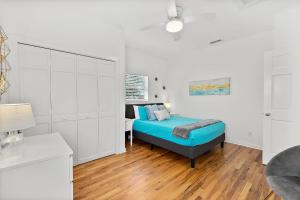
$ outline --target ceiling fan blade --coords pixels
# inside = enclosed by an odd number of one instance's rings
[[[174,0],[170,0],[169,5],[167,9],[168,16],[171,18],[174,18],[178,16],[176,4],[176,1]]]
[[[245,9],[258,4],[263,2],[267,0],[234,0],[234,1],[236,4],[239,10],[240,9]]]
[[[202,13],[201,15],[196,17],[197,16],[185,16],[183,19],[184,23],[191,23],[199,20],[212,21],[216,19],[216,14],[214,13]]]
[[[152,29],[158,28],[163,26],[166,24],[164,23],[159,23],[155,24],[151,24],[140,28],[140,31],[146,31]]]
[[[195,16],[185,16],[187,17],[183,17],[184,24],[185,23],[191,23],[198,20],[197,19]]]

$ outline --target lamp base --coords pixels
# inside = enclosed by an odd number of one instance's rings
[[[21,141],[22,139],[23,141],[23,136],[22,132],[20,135],[18,132],[19,131],[12,131],[10,132],[9,132],[8,136],[4,139],[3,143],[6,144],[14,144]]]

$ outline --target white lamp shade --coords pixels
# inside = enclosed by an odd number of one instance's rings
[[[167,109],[169,109],[171,108],[171,103],[167,102],[165,103],[164,104]]]
[[[35,123],[32,111],[31,105],[26,103],[22,104],[0,104],[0,132],[8,132],[13,131],[22,130],[36,126],[35,125]]]

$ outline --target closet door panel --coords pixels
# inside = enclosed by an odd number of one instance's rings
[[[38,69],[49,70],[50,52],[50,50],[36,47],[27,45],[19,44],[19,60],[22,68],[29,68]]]
[[[78,73],[83,74],[93,75],[97,75],[97,59],[82,56],[78,56],[77,58],[78,68]]]
[[[115,84],[114,71],[115,71],[113,63],[111,62],[99,61],[99,81],[99,105],[100,109],[99,114],[99,147],[98,152],[100,156],[106,156],[115,153],[115,145],[116,141],[115,125],[116,127],[115,118]]]
[[[51,127],[49,122],[47,121],[43,123],[44,122],[38,122],[35,118],[36,122],[36,126],[32,128],[27,129],[23,131],[24,135],[24,136],[28,137],[29,136],[34,136],[38,135],[47,134],[51,132]]]
[[[58,122],[53,122],[53,132],[57,132],[60,133],[69,146],[73,151],[73,160],[75,165],[77,162],[77,121],[56,121]]]
[[[75,72],[75,60],[76,56],[72,54],[60,52],[55,51],[51,51],[51,66],[53,71],[57,71],[73,73]]]
[[[99,83],[99,88],[100,106],[100,111],[101,115],[99,116],[113,116],[114,114],[114,110],[115,100],[114,96],[115,96],[114,82],[114,78],[112,77],[100,76]]]
[[[49,72],[45,70],[27,69],[23,69],[22,100],[22,101],[31,103],[33,111],[36,117],[41,117],[46,116],[48,117],[50,113],[50,80]]]
[[[98,137],[98,120],[96,119],[86,119],[84,120],[78,120],[78,162],[81,163],[94,159],[97,157]]]
[[[97,113],[98,111],[98,104],[97,85],[97,76],[94,76],[82,74],[78,74],[78,84],[77,88],[78,94],[78,110],[79,114],[90,113]]]
[[[77,57],[78,68],[77,73],[78,71],[77,77],[78,83],[77,87],[78,99],[78,112],[81,118],[82,117],[86,117],[88,116],[97,118],[98,116],[98,92],[97,71],[97,60],[91,58],[80,56]]]
[[[76,101],[76,85],[75,62],[75,56],[71,54],[51,51],[51,56],[52,78],[51,82],[52,84],[52,107],[53,117],[56,121],[56,117],[60,117],[64,116],[67,119],[74,118],[77,112],[76,107],[77,102]]]
[[[98,64],[99,82],[99,94],[100,116],[113,116],[114,114],[115,98],[115,80],[114,76],[115,70],[115,65],[113,62],[107,61],[99,60]]]
[[[53,72],[52,75],[52,108],[54,115],[74,115],[76,112],[76,83],[74,73],[57,72]]]
[[[51,91],[52,113],[52,132],[56,132],[60,133],[65,140],[73,151],[74,153],[74,164],[78,163],[77,162],[77,104],[76,81],[76,56],[72,54],[64,53],[63,52],[51,51]]]
[[[50,91],[50,50],[43,49],[26,45],[19,44],[18,48],[19,52],[20,79],[21,83],[20,85],[21,97],[21,101],[31,103],[36,123],[35,127],[28,129],[24,131],[24,135],[28,136],[47,133],[51,132],[51,114]]]
[[[97,60],[85,57],[79,56],[77,58],[77,86],[78,108],[78,158],[79,164],[97,158],[98,138],[98,106],[98,91],[97,68],[96,61]]]
[[[114,118],[110,117],[104,117],[99,120],[100,128],[99,126],[100,131],[99,140],[99,155],[101,156],[105,156],[110,155],[115,153],[115,142],[116,144],[115,127]]]
[[[98,60],[99,71],[101,75],[110,76],[112,76],[113,77],[115,73],[115,63],[110,61]]]

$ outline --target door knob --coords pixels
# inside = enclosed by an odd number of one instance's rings
[[[271,113],[265,113],[265,116],[271,116]]]

